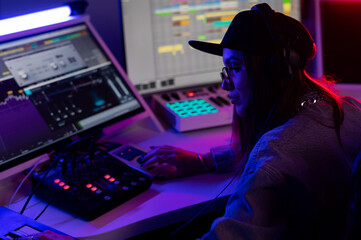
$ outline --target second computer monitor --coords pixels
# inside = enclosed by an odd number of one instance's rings
[[[153,0],[148,1],[140,0],[121,0],[126,67],[129,77],[141,94],[149,94],[169,90],[209,84],[218,82],[220,70],[222,66],[222,59],[190,48],[188,44],[189,39],[213,42],[220,42],[234,16],[240,11],[249,9],[259,1],[243,0]],[[266,2],[275,10],[291,16],[299,20],[301,15],[300,0],[271,0]]]

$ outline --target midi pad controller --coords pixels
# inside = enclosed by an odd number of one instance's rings
[[[47,174],[43,181],[40,180],[44,177],[44,172],[37,175],[33,180],[33,189],[40,182],[39,188],[35,193],[37,197],[45,202],[51,201],[51,204],[75,216],[85,220],[92,220],[121,204],[145,191],[151,186],[152,182],[151,177],[146,173],[136,169],[128,165],[104,151],[96,151],[93,159],[84,159],[82,169],[74,173],[70,173],[64,174],[62,167],[55,167]],[[90,160],[91,164],[87,164]]]
[[[218,85],[211,85],[213,86],[200,87],[187,90],[180,90],[167,93],[154,94],[152,97],[153,102],[152,103],[154,112],[159,115],[175,129],[180,132],[231,124],[233,113],[233,107],[229,100],[228,92],[224,90]]]

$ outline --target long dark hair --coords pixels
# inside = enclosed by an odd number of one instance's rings
[[[339,132],[340,126],[343,120],[343,114],[340,97],[324,85],[333,83],[323,78],[323,82],[312,78],[305,71],[305,63],[297,68],[293,67],[293,74],[288,74],[288,68],[285,70],[284,62],[277,63],[271,62],[270,57],[249,55],[245,54],[244,57],[250,87],[250,91],[244,117],[239,117],[234,110],[232,129],[232,139],[235,150],[239,157],[245,161],[258,140],[268,131],[286,122],[296,113],[302,98],[307,92],[315,92],[324,97],[325,100],[330,103],[333,107],[334,126],[330,126],[335,128],[340,141]]]

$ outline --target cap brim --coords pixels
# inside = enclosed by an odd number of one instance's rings
[[[223,56],[223,46],[220,44],[205,42],[193,40],[191,40],[188,42],[190,46],[196,49],[207,53],[216,55],[221,56]]]

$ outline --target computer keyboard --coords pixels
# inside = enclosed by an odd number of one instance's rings
[[[26,216],[20,214],[16,212],[5,207],[0,207],[0,240],[12,240],[23,237],[35,234],[49,230],[59,234],[66,235],[66,234],[36,221]]]

